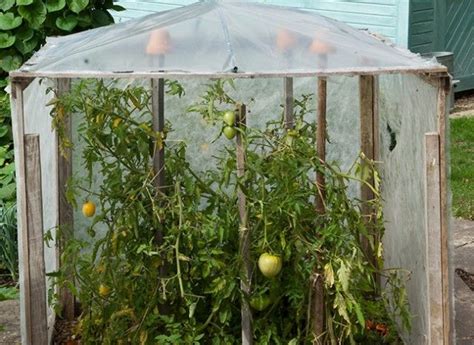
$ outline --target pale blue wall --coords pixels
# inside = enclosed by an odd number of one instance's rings
[[[408,0],[327,0],[323,1],[313,0],[255,0],[258,2],[279,5],[291,6],[317,12],[323,15],[334,18],[358,28],[368,28],[369,30],[383,35],[403,46],[407,46],[408,26]],[[127,11],[114,14],[118,22],[142,16],[159,11],[168,10],[195,2],[195,0],[171,0],[167,1],[147,0],[119,0],[119,4],[127,8]]]

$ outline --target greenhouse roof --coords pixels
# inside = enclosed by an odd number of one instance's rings
[[[283,7],[257,4],[248,2],[220,1],[203,1],[192,5],[169,11],[154,14],[126,22],[57,38],[49,38],[45,46],[18,70],[11,73],[13,77],[27,76],[51,77],[150,77],[163,75],[170,76],[229,76],[234,77],[281,76],[309,76],[313,75],[416,72],[446,72],[446,68],[387,42],[368,33],[312,12]]]

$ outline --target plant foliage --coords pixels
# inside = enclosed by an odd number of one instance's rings
[[[65,135],[64,124],[70,114],[82,114],[79,137],[85,143],[82,153],[82,165],[86,171],[86,178],[73,177],[69,185],[69,197],[72,205],[79,205],[87,199],[97,203],[97,213],[86,230],[88,238],[70,240],[63,254],[61,270],[50,274],[56,285],[68,287],[79,299],[82,309],[78,330],[84,344],[240,344],[241,300],[248,299],[253,308],[254,339],[256,344],[297,344],[312,343],[314,338],[309,325],[312,284],[317,277],[324,279],[326,326],[323,342],[334,344],[396,343],[395,319],[400,317],[408,328],[410,319],[403,283],[403,272],[373,267],[362,251],[361,238],[368,238],[381,263],[381,243],[373,239],[381,237],[383,228],[377,173],[372,162],[359,157],[349,173],[343,173],[335,166],[319,160],[315,150],[315,123],[307,121],[311,95],[305,95],[296,102],[296,127],[292,132],[284,130],[282,121],[269,122],[264,130],[239,127],[244,139],[246,166],[244,177],[238,177],[236,171],[236,150],[233,142],[222,148],[216,160],[216,168],[200,172],[191,167],[184,142],[166,140],[166,133],[172,130],[168,124],[164,133],[151,130],[150,91],[140,87],[119,88],[103,81],[85,81],[75,85],[71,92],[54,99],[53,121],[63,147],[74,147]],[[239,213],[236,205],[239,189],[247,196],[248,228],[251,232],[252,292],[246,296],[240,289]],[[227,82],[219,81],[211,85],[201,100],[190,109],[215,122],[220,121],[223,113],[238,103],[226,93]],[[369,226],[360,211],[361,202],[348,196],[348,181],[366,184],[369,176],[375,176],[377,183],[372,188],[377,198],[370,202],[375,210]],[[282,257],[283,269],[275,279],[265,278],[258,270],[257,261],[261,253],[272,253]],[[166,185],[157,189],[152,156],[166,145]],[[323,173],[327,181],[325,214],[315,213],[314,197],[319,191],[313,179],[316,171]],[[367,327],[367,321],[384,325],[385,332],[380,334]],[[373,274],[384,275],[386,288],[379,290]],[[185,91],[174,82],[168,82],[169,89],[179,96]],[[93,184],[95,174],[103,175],[99,187]],[[53,288],[51,298],[58,300]],[[77,286],[70,280],[71,271]]]

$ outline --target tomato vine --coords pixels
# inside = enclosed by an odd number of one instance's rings
[[[242,178],[237,178],[235,148],[231,141],[218,155],[215,168],[201,172],[192,170],[184,141],[168,141],[165,134],[151,130],[150,92],[145,88],[132,86],[120,88],[114,82],[90,81],[78,82],[70,92],[53,100],[53,122],[64,146],[74,146],[65,135],[64,122],[69,116],[81,116],[79,136],[84,143],[81,165],[88,171],[85,178],[75,176],[69,185],[70,202],[76,206],[90,198],[97,203],[96,213],[87,230],[88,239],[71,239],[63,254],[65,266],[51,275],[56,285],[69,287],[81,303],[82,312],[78,329],[84,344],[104,343],[167,344],[240,344],[240,304],[242,298],[249,298],[253,308],[255,344],[294,344],[311,343],[313,339],[309,326],[310,287],[315,268],[323,273],[326,302],[326,327],[325,342],[332,343],[395,343],[397,338],[393,320],[401,318],[407,328],[410,318],[401,270],[382,270],[371,265],[361,249],[361,236],[383,235],[383,223],[375,164],[359,156],[350,172],[344,173],[335,165],[319,161],[315,148],[315,123],[310,120],[312,95],[304,95],[295,102],[295,129],[290,132],[284,129],[283,120],[269,122],[264,130],[245,128],[246,171]],[[239,188],[247,195],[248,226],[252,228],[253,291],[251,296],[243,296],[239,287],[239,219],[236,205]],[[188,109],[214,123],[222,121],[229,126],[229,112],[238,102],[230,96],[228,87],[236,87],[229,81],[218,81],[211,84],[201,100]],[[375,210],[375,225],[369,229],[360,212],[361,201],[348,196],[348,181],[368,184],[367,173],[375,175],[377,183],[372,188],[377,196],[371,202]],[[152,161],[154,141],[166,146],[166,187],[157,191]],[[262,275],[257,268],[258,257],[265,252],[277,254],[282,260],[281,271],[272,280]],[[314,179],[315,171],[324,172],[326,180],[326,215],[315,214],[314,200],[317,190]],[[167,81],[170,96],[184,96],[184,89],[175,81]],[[386,325],[389,331],[382,336],[366,327],[368,321]],[[373,278],[375,273],[385,276],[385,288],[380,292]],[[382,261],[380,243],[372,241],[374,250]],[[157,229],[164,235],[161,243],[154,240]],[[75,288],[65,272],[74,272]],[[93,182],[96,174],[103,176],[98,187]],[[174,130],[167,123],[166,132]]]

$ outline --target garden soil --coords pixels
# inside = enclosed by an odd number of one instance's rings
[[[0,302],[0,345],[13,345],[20,344],[20,329],[19,306],[19,300],[9,300]]]

